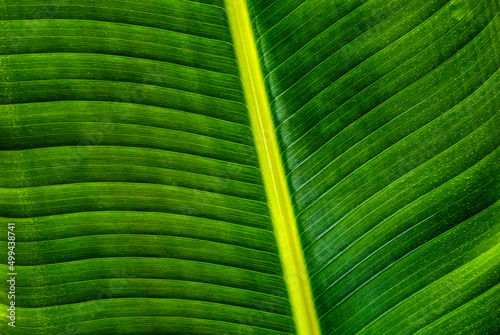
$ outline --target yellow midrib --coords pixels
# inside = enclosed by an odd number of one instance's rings
[[[226,8],[235,49],[248,108],[267,195],[276,236],[284,271],[285,279],[298,335],[320,335],[320,329],[308,277],[294,213],[279,150],[266,91],[246,2],[245,0],[226,0]]]

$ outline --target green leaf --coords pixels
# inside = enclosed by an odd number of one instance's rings
[[[331,0],[145,0],[138,2],[123,0],[1,0],[0,5],[0,241],[2,251],[0,295],[0,334],[362,334],[499,334],[500,265],[500,89],[500,6],[496,0]]]
[[[249,2],[264,76],[301,239],[319,321],[324,334],[497,334],[500,328],[497,316],[498,299],[493,297],[499,283],[498,226],[500,121],[499,116],[499,6],[497,1],[373,1],[323,1]],[[481,299],[487,307],[481,310],[476,303]]]

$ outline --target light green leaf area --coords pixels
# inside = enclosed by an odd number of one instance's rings
[[[294,327],[242,87],[223,3],[177,1],[53,1],[47,4],[36,1],[2,1],[0,115],[0,213],[2,225],[2,250],[7,250],[7,222],[16,222],[16,328],[8,327],[7,260],[3,261],[0,301],[2,305],[1,334],[292,334]]]
[[[494,335],[500,334],[500,3],[493,0],[0,0],[0,334],[53,335],[60,334],[298,335],[467,334]],[[15,299],[9,297],[8,228],[8,223],[15,223]],[[15,300],[15,328],[10,325],[8,305]]]

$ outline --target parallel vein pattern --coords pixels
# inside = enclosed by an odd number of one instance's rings
[[[1,333],[17,334],[292,334],[294,327],[266,199],[224,8],[222,1],[186,1],[182,0],[142,1],[69,1],[4,0],[0,2],[0,86],[0,221],[5,228],[8,222],[16,222],[17,314],[16,329],[6,325],[7,289],[5,279],[0,286]],[[6,265],[1,265],[2,279],[8,271]],[[6,237],[2,235],[2,250],[7,249]]]
[[[286,1],[250,0],[249,4],[269,98],[296,214],[318,314],[323,334],[499,334],[500,328],[498,317],[500,185],[499,53],[500,7],[498,1],[438,0],[374,0],[334,1],[292,0]]]

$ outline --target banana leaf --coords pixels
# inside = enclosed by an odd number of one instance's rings
[[[30,335],[93,334],[246,334],[265,335],[500,334],[500,2],[489,0],[0,0],[0,242],[2,253],[0,267],[0,333]]]

